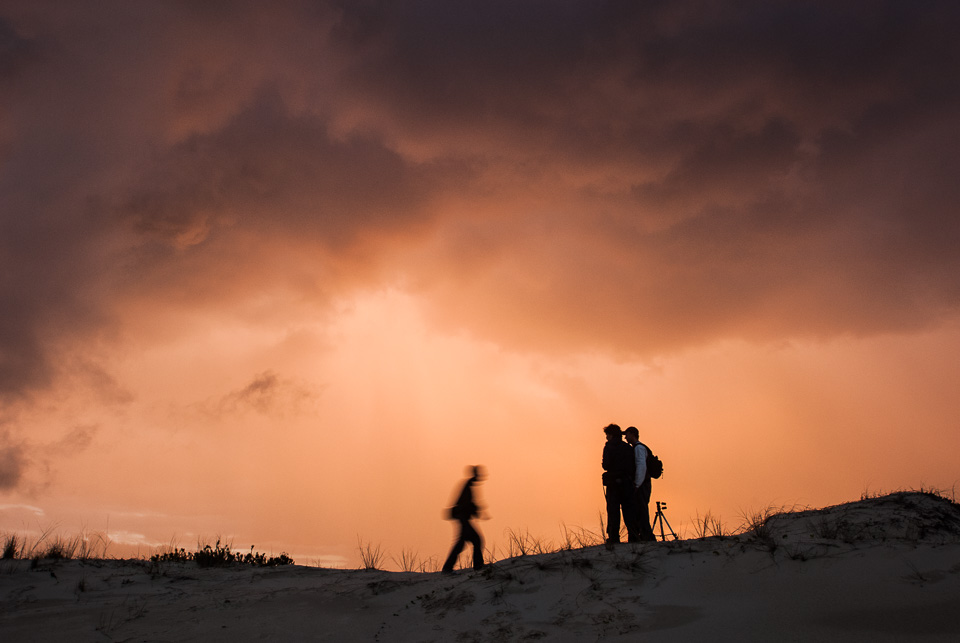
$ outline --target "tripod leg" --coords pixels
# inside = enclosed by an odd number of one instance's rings
[[[676,534],[672,529],[672,528],[667,520],[666,521],[665,515],[660,514],[662,518],[661,529],[662,532],[662,523],[665,522],[669,531],[675,540],[678,540],[678,536]],[[664,539],[665,541],[665,536]]]

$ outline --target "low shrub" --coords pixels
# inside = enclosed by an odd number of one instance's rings
[[[251,565],[261,567],[271,567],[275,566],[293,564],[294,560],[285,553],[275,557],[267,557],[264,553],[255,552],[253,545],[247,554],[232,551],[228,544],[224,544],[218,539],[214,546],[207,544],[195,552],[187,552],[183,547],[172,551],[153,555],[150,560],[154,562],[176,562],[180,563],[193,562],[202,567],[221,567],[239,565]]]

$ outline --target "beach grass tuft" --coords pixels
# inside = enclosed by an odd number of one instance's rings
[[[693,521],[693,530],[695,538],[721,537],[729,535],[724,529],[721,517],[715,516],[708,510],[702,517],[698,512]]]
[[[358,535],[358,548],[361,560],[362,569],[367,570],[381,570],[386,556],[385,552],[381,548],[380,543],[374,544],[370,542],[364,542]]]

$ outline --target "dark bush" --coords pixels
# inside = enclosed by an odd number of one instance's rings
[[[261,567],[293,564],[294,560],[285,553],[275,557],[267,557],[264,553],[254,552],[252,546],[250,552],[243,554],[231,551],[230,546],[224,544],[218,539],[214,546],[207,544],[197,551],[191,553],[182,548],[161,554],[156,554],[150,558],[152,562],[194,562],[201,567],[221,567],[242,564]]]

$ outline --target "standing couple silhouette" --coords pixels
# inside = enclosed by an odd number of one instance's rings
[[[620,543],[621,512],[627,530],[628,542],[656,541],[651,527],[649,513],[649,504],[652,488],[651,478],[647,466],[648,448],[639,441],[639,430],[631,426],[623,432],[618,424],[609,424],[604,429],[606,440],[602,455],[603,481],[607,513],[607,545]]]

